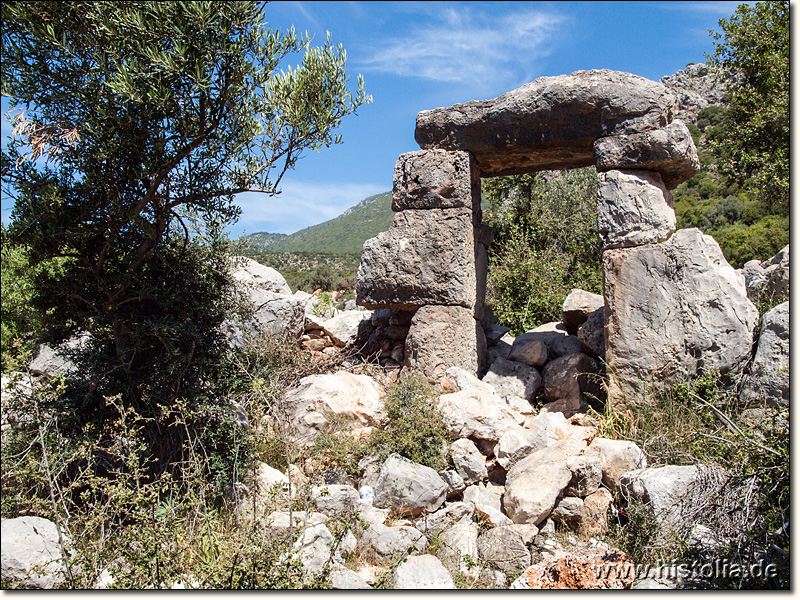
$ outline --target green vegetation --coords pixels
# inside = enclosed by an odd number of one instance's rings
[[[596,228],[596,171],[591,168],[556,173],[515,176],[484,180],[484,191],[489,204],[485,219],[495,230],[494,240],[489,248],[489,278],[487,299],[499,323],[510,327],[514,336],[542,323],[560,320],[563,301],[573,287],[596,293],[602,293],[601,253]]]
[[[192,435],[186,421],[173,414],[173,407],[188,402],[192,427],[215,416],[214,375],[226,348],[219,324],[236,309],[228,263],[229,246],[221,231],[239,215],[232,196],[245,190],[275,194],[280,179],[308,149],[317,150],[342,141],[332,130],[368,99],[360,80],[356,93],[348,91],[344,50],[329,43],[317,49],[293,31],[283,34],[265,28],[261,2],[219,3],[4,2],[2,9],[2,92],[16,108],[13,137],[3,158],[3,182],[16,202],[6,241],[14,248],[23,248],[36,274],[31,287],[31,303],[42,319],[38,336],[54,344],[80,333],[89,333],[87,348],[77,356],[81,378],[70,383],[61,402],[71,409],[74,425],[101,433],[119,411],[106,399],[119,396],[123,405],[145,420],[159,468],[175,462]],[[302,51],[302,65],[276,72],[282,58]],[[60,259],[59,272],[37,267]]]
[[[391,224],[394,214],[391,209],[392,195],[390,191],[366,198],[334,219],[303,229],[284,238],[274,239],[275,234],[258,233],[247,236],[245,240],[253,251],[262,250],[268,253],[341,254],[360,255],[365,241],[388,229]],[[270,242],[264,245],[264,236]]]

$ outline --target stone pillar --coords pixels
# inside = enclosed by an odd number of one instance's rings
[[[476,262],[485,262],[485,249],[480,246],[484,233],[480,226],[480,183],[479,174],[472,155],[464,151],[426,150],[401,155],[395,166],[392,207],[396,214],[389,230],[365,242],[356,285],[357,303],[371,309],[390,308],[416,312],[406,342],[404,365],[416,368],[431,379],[439,379],[449,366],[459,366],[477,374],[482,364],[485,347],[482,329],[475,319],[482,317],[486,278],[476,276]]]
[[[686,127],[681,122],[674,122],[665,129],[598,139],[594,146],[598,175],[598,230],[603,246],[605,340],[610,404],[634,405],[653,401],[653,394],[679,381],[687,381],[713,368],[725,373],[743,363],[749,354],[757,312],[747,298],[743,283],[724,258],[716,242],[696,229],[677,231],[670,190],[699,171],[696,150]]]

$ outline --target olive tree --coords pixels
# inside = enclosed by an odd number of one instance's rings
[[[234,196],[247,190],[275,196],[282,177],[304,153],[342,142],[335,130],[343,118],[368,101],[360,77],[355,91],[348,90],[345,50],[330,43],[313,48],[307,36],[273,30],[265,23],[264,4],[257,2],[148,2],[68,1],[3,2],[2,7],[2,94],[10,99],[15,134],[2,158],[3,191],[16,199],[8,234],[9,242],[26,248],[32,264],[57,260],[59,269],[42,269],[35,279],[33,303],[44,315],[44,338],[55,343],[81,332],[88,332],[90,363],[84,372],[93,393],[82,393],[77,412],[104,409],[103,397],[119,393],[130,406],[155,414],[212,381],[214,365],[225,348],[219,327],[232,296],[223,229],[239,216]],[[296,53],[302,56],[296,67],[280,67]]]

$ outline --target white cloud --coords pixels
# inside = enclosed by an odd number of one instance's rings
[[[525,71],[534,59],[545,57],[553,51],[553,41],[560,28],[568,20],[565,16],[554,13],[538,11],[517,12],[499,17],[483,14],[476,14],[467,9],[448,9],[438,16],[439,22],[417,27],[401,37],[382,41],[379,50],[357,67],[396,75],[422,78],[449,83],[483,84],[488,87],[519,79],[520,71]]]
[[[369,196],[388,191],[384,186],[375,185],[332,182],[326,183],[304,183],[284,179],[281,184],[282,192],[276,196],[270,196],[254,193],[245,193],[237,196],[237,202],[242,208],[241,218],[234,228],[234,237],[243,230],[248,234],[265,231],[272,233],[293,233],[309,226],[329,220],[339,215],[347,209]]]

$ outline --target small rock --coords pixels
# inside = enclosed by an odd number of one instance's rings
[[[411,590],[426,589],[456,589],[452,577],[441,561],[434,556],[426,554],[425,555],[409,556],[396,570],[392,580],[392,589],[407,589]]]

